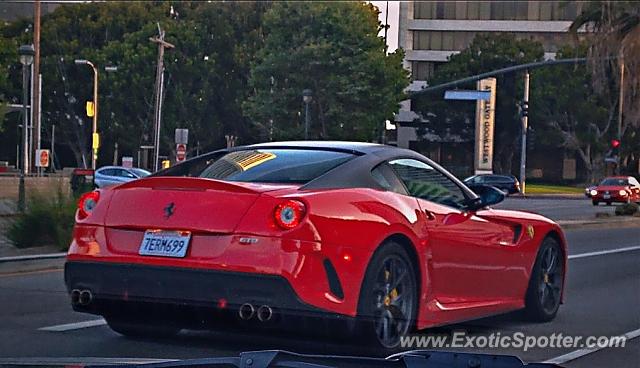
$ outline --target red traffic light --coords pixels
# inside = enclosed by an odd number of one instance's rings
[[[618,148],[620,144],[620,141],[616,139],[613,139],[611,142],[611,146],[614,148]]]

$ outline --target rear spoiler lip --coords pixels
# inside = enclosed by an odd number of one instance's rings
[[[241,185],[230,182],[206,178],[184,177],[160,176],[153,176],[135,180],[113,187],[112,190],[117,191],[122,189],[143,188],[157,189],[176,190],[194,190],[198,191],[213,190],[221,190],[238,193],[247,194],[259,194],[263,192],[257,190],[251,189]]]

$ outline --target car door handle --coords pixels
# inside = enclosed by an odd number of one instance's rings
[[[431,220],[431,221],[436,219],[435,215],[431,212],[427,210],[425,210],[423,211],[427,220]]]

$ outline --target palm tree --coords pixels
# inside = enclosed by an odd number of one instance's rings
[[[589,33],[590,46],[588,56],[594,87],[598,92],[619,98],[618,90],[624,91],[622,103],[623,108],[621,112],[624,116],[619,134],[624,137],[625,130],[630,126],[640,127],[640,3],[636,1],[593,1],[585,2],[581,13],[571,25],[570,32],[577,36],[578,31],[583,29]],[[625,75],[621,86],[621,75]]]

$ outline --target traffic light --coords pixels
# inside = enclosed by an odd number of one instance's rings
[[[528,101],[524,101],[519,104],[519,110],[521,118],[528,117],[528,110],[529,106],[528,105]]]
[[[619,154],[620,141],[617,139],[612,139],[611,142],[611,154],[609,154],[613,157],[617,157]]]

